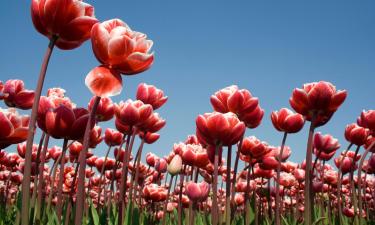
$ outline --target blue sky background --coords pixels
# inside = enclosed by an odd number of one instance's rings
[[[113,18],[120,18],[128,23],[132,29],[146,33],[154,41],[155,61],[151,69],[137,76],[124,77],[124,89],[120,96],[112,99],[116,101],[134,98],[137,85],[141,82],[153,84],[162,89],[169,97],[169,101],[159,112],[167,121],[166,127],[160,132],[161,138],[157,143],[145,147],[146,153],[151,151],[159,155],[165,155],[171,150],[173,143],[185,140],[186,136],[195,132],[195,119],[198,114],[213,111],[208,99],[214,92],[232,84],[236,84],[251,91],[253,95],[259,97],[261,106],[265,109],[265,116],[261,125],[254,130],[248,130],[246,134],[255,136],[273,145],[279,145],[283,136],[273,128],[269,118],[271,112],[282,107],[290,107],[288,101],[293,89],[307,82],[326,80],[336,85],[338,89],[346,89],[349,97],[328,124],[317,130],[326,133],[330,133],[339,139],[343,147],[348,145],[343,136],[345,125],[354,121],[363,109],[375,109],[375,78],[375,2],[371,0],[355,1],[336,0],[326,1],[202,1],[175,1],[171,0],[155,1],[141,1],[107,0],[105,1],[86,1],[95,6],[97,18],[102,21]],[[4,0],[0,4],[0,80],[19,78],[25,81],[27,88],[34,88],[48,40],[34,29],[30,16],[30,1],[20,1]],[[80,106],[86,106],[91,94],[84,84],[85,75],[98,63],[93,55],[90,42],[86,42],[83,46],[72,51],[55,50],[50,63],[44,88],[59,86],[67,90],[67,95]],[[301,162],[305,156],[308,125],[299,133],[288,137],[287,143],[292,149],[291,161]],[[99,155],[104,155],[106,147],[102,145],[94,151]],[[62,144],[62,140],[53,143]],[[106,123],[104,127],[113,125]]]

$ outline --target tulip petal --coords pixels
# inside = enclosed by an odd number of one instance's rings
[[[121,93],[122,87],[122,79],[121,77],[116,71],[108,69],[107,67],[101,66],[97,67],[90,71],[85,80],[85,84],[94,95],[102,97],[108,97],[117,95]]]

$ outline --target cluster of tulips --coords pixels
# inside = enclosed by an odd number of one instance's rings
[[[344,134],[349,146],[343,149],[337,140],[329,134],[322,134],[316,130],[326,124],[346,99],[347,92],[336,89],[331,83],[324,81],[309,83],[293,90],[290,100],[292,110],[285,108],[272,112],[270,118],[275,129],[282,134],[281,146],[273,146],[253,136],[244,136],[247,129],[254,129],[261,124],[264,114],[258,99],[247,90],[234,85],[215,92],[210,99],[214,111],[197,116],[195,135],[188,136],[185,141],[174,144],[170,153],[163,157],[150,153],[146,154],[144,164],[142,160],[144,145],[156,142],[161,137],[158,133],[167,123],[156,111],[168,101],[163,91],[152,85],[141,83],[138,87],[135,100],[130,99],[116,103],[109,98],[121,93],[123,76],[139,74],[150,68],[154,59],[151,49],[153,43],[145,34],[131,30],[120,18],[101,22],[95,18],[93,6],[78,0],[32,0],[31,9],[32,21],[37,31],[50,39],[42,65],[36,89],[27,90],[22,80],[0,81],[0,99],[5,104],[0,110],[0,224],[95,224],[179,224],[242,224],[246,225],[253,224],[371,224],[375,218],[375,110],[363,111],[355,122],[346,126]],[[51,88],[43,95],[43,84],[54,47],[64,50],[75,49],[90,38],[93,52],[100,64],[87,74],[85,84],[94,95],[86,106],[79,107],[68,97],[63,88]],[[306,160],[299,164],[287,160],[293,151],[286,145],[287,135],[299,132],[307,122],[310,126],[306,150]],[[50,145],[52,138],[61,140],[62,146]],[[103,131],[101,127],[104,121],[117,129],[107,128]],[[31,110],[30,116],[20,114],[19,110]],[[105,141],[106,151],[99,150]],[[327,163],[332,159],[336,168]],[[336,151],[342,151],[335,159]],[[34,137],[40,140],[34,144]]]

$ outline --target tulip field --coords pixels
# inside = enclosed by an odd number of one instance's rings
[[[35,30],[46,37],[46,51],[40,66],[40,72],[35,89],[28,87],[21,79],[0,80],[0,225],[58,224],[117,225],[155,224],[162,225],[224,225],[294,225],[298,224],[315,225],[375,225],[375,109],[367,109],[358,112],[358,118],[346,118],[348,124],[342,133],[347,143],[341,143],[329,133],[324,133],[319,129],[326,125],[347,99],[348,91],[339,89],[329,81],[319,81],[302,84],[293,90],[283,90],[290,93],[289,108],[274,109],[272,113],[264,111],[258,98],[245,88],[246,84],[231,85],[206,95],[211,111],[196,116],[194,133],[171,144],[170,152],[166,156],[144,151],[144,146],[154,144],[160,137],[159,131],[167,124],[158,111],[168,100],[166,94],[154,85],[139,83],[136,93],[126,93],[135,98],[115,102],[110,98],[120,94],[123,87],[123,78],[132,79],[131,75],[136,75],[152,68],[155,59],[152,50],[153,42],[143,33],[132,30],[122,19],[99,20],[95,18],[94,7],[80,0],[31,0],[31,17]],[[73,50],[80,47],[85,41],[90,42],[98,66],[89,71],[85,79],[85,84],[92,94],[87,105],[79,106],[73,102],[63,87],[45,87],[44,82],[51,56],[56,51]],[[308,127],[304,162],[293,162],[288,159],[292,153],[287,141],[304,127]],[[271,120],[274,129],[269,131],[281,136],[279,146],[273,146],[254,136],[246,136],[245,132],[257,128],[264,120]],[[95,150],[100,143],[105,143],[106,149],[99,154]],[[111,128],[101,128],[103,122],[112,124]]]

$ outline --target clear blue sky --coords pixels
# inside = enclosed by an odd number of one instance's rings
[[[131,28],[145,33],[154,41],[155,61],[151,69],[137,76],[125,77],[123,92],[114,101],[124,100],[134,98],[137,85],[141,82],[153,84],[164,90],[169,97],[167,104],[160,110],[160,114],[167,120],[167,126],[160,132],[162,136],[156,144],[146,147],[145,153],[151,151],[159,155],[164,155],[171,150],[173,143],[185,139],[188,134],[195,133],[195,119],[198,114],[213,111],[208,99],[215,91],[232,84],[236,84],[251,91],[253,95],[259,97],[261,106],[265,109],[265,116],[261,125],[257,129],[247,131],[247,135],[255,135],[273,145],[280,145],[282,134],[275,131],[269,118],[271,112],[282,107],[289,107],[288,100],[293,89],[307,82],[326,80],[335,84],[338,89],[347,89],[349,94],[346,101],[327,125],[318,129],[324,133],[330,133],[339,139],[343,147],[348,145],[342,135],[346,124],[354,122],[362,109],[375,109],[375,90],[375,2],[371,0],[355,1],[336,0],[326,1],[217,1],[177,1],[173,0],[151,1],[98,0],[88,2],[95,6],[96,16],[100,21],[118,17],[127,22]],[[34,88],[42,59],[48,40],[34,29],[30,16],[30,1],[3,0],[0,4],[0,25],[1,29],[0,44],[0,81],[15,78],[24,79],[28,88]],[[85,106],[92,95],[83,83],[88,70],[99,64],[91,52],[91,43],[87,42],[81,47],[72,51],[55,50],[48,71],[45,88],[59,86],[67,90],[67,95],[80,106]],[[293,150],[291,160],[299,162],[305,157],[307,126],[299,134],[291,135],[287,142]],[[106,147],[102,146],[95,151],[100,155],[104,154]]]

